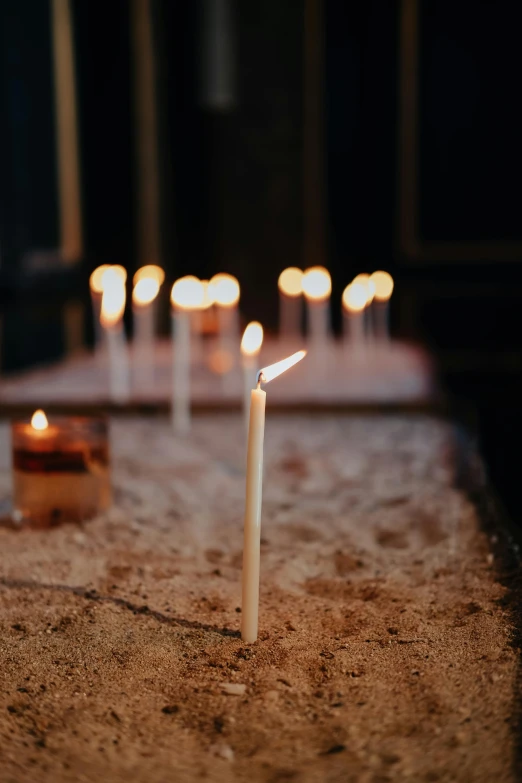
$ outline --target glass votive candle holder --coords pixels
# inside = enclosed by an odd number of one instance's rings
[[[71,417],[53,417],[48,421],[43,411],[37,411],[30,421],[16,421],[11,423],[14,492],[13,501],[13,520],[16,524],[40,527],[47,527],[66,522],[79,522],[89,519],[110,506],[111,502],[110,461],[107,420],[103,418]]]

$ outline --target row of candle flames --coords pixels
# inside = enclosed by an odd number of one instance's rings
[[[194,310],[206,310],[212,306],[233,307],[239,303],[240,287],[236,278],[230,274],[219,273],[209,280],[199,280],[196,276],[188,275],[178,279],[172,286],[171,301],[173,307]],[[102,296],[101,324],[110,328],[123,317],[126,298],[125,287],[127,276],[125,268],[119,265],[102,265],[93,271],[90,278],[91,291]],[[316,266],[303,271],[294,266],[281,271],[278,282],[279,292],[290,299],[303,296],[310,301],[321,302],[329,300],[332,288],[330,275],[326,267]],[[361,273],[343,290],[342,303],[345,310],[353,312],[363,311],[374,300],[384,302],[390,300],[394,284],[391,275],[384,271],[377,271],[372,274]],[[132,301],[134,306],[141,307],[151,304],[157,296],[165,278],[164,270],[155,265],[146,265],[136,272],[133,279]]]

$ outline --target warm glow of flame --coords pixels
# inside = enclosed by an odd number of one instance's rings
[[[103,286],[102,282],[104,273],[111,267],[107,264],[103,264],[95,269],[90,276],[90,286],[91,290],[95,293],[101,294],[103,291]]]
[[[277,377],[300,361],[306,356],[306,350],[301,350],[282,360],[260,370],[259,376],[262,375],[261,382],[266,383]]]
[[[171,301],[172,305],[180,309],[188,309],[186,310],[200,309],[203,307],[205,295],[204,287],[201,281],[196,276],[188,275],[177,280],[172,287],[171,296]]]
[[[35,411],[31,419],[31,424],[32,428],[38,431],[45,431],[48,427],[48,421],[46,416],[43,410],[39,409]]]
[[[152,279],[158,282],[158,289],[163,284],[165,277],[165,273],[163,269],[156,265],[145,265],[136,271],[133,278],[133,283],[135,287],[139,281],[143,279]]]
[[[234,306],[239,302],[240,294],[240,287],[238,281],[234,276],[224,273],[220,273],[211,278],[209,285],[209,294],[213,302],[223,307],[230,307]]]
[[[150,277],[143,277],[136,282],[133,290],[132,297],[133,303],[138,306],[144,306],[150,304],[158,296],[160,285],[157,279],[154,279]]]
[[[122,317],[125,309],[126,298],[125,283],[118,268],[114,267],[110,267],[103,275],[103,291],[101,307],[100,323],[105,328],[109,328],[118,324]]]
[[[327,300],[331,293],[331,278],[329,272],[323,267],[322,266],[311,267],[304,272],[302,280],[302,286],[304,294],[308,299],[316,301],[322,301]]]
[[[352,282],[352,283],[359,284],[363,285],[366,289],[367,295],[367,299],[366,304],[370,305],[375,295],[375,284],[368,273],[361,273],[356,276]]]
[[[281,272],[278,281],[278,286],[280,291],[287,296],[292,297],[296,297],[302,295],[303,291],[303,271],[295,267],[289,267]]]
[[[366,306],[368,301],[367,288],[363,283],[357,282],[354,281],[345,288],[342,297],[342,303],[345,309],[351,312],[361,312]]]
[[[249,323],[245,329],[241,343],[241,351],[244,356],[254,356],[259,353],[263,340],[263,326],[258,322],[253,321]]]
[[[379,301],[387,301],[391,296],[394,286],[394,281],[390,274],[384,271],[376,271],[370,276],[375,286],[375,298]]]

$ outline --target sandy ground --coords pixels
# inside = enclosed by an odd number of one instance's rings
[[[0,775],[1,783],[87,781],[317,781],[379,783],[386,781],[515,781],[517,660],[511,616],[498,565],[473,503],[456,485],[456,441],[449,425],[424,417],[282,417],[268,414],[263,518],[260,640],[250,647],[239,639],[244,455],[244,437],[238,415],[197,419],[190,440],[174,439],[165,420],[116,420],[112,428],[115,504],[109,513],[80,527],[70,525],[46,531],[0,529]],[[6,431],[2,433],[0,495],[10,496]]]

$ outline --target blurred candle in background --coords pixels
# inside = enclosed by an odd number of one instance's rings
[[[172,317],[172,343],[173,351],[172,404],[171,408],[172,424],[175,431],[180,434],[186,434],[190,429],[191,412],[190,407],[190,382],[191,314],[202,306],[204,299],[204,288],[200,280],[193,276],[186,276],[177,280],[174,284],[171,291]]]
[[[104,331],[100,322],[103,287],[102,283],[104,273],[111,267],[107,263],[96,268],[92,273],[89,280],[93,315],[93,322],[95,342],[95,350],[99,355],[103,349],[104,335]]]
[[[102,282],[102,294],[100,322],[104,330],[107,347],[107,354],[110,398],[117,403],[123,403],[129,400],[130,392],[129,363],[123,321],[126,300],[125,279],[121,274],[121,269],[110,267],[103,273]]]
[[[330,310],[331,278],[329,273],[324,267],[316,266],[305,270],[302,280],[302,286],[307,305],[307,317],[308,337],[310,341],[318,346],[327,342],[330,336],[331,327],[330,322]]]
[[[356,276],[352,282],[354,284],[359,284],[364,286],[366,290],[366,306],[364,310],[363,320],[364,322],[364,334],[366,339],[369,343],[373,342],[374,334],[374,329],[371,305],[375,294],[375,285],[369,274],[365,273],[361,273]]]
[[[303,288],[302,283],[303,271],[295,267],[289,267],[281,272],[278,280],[279,296],[279,316],[280,338],[284,340],[287,339],[293,339],[299,336],[301,332],[302,310],[302,302]]]
[[[394,287],[394,281],[390,274],[384,271],[377,271],[370,275],[375,287],[373,312],[374,318],[374,329],[377,340],[381,342],[387,342],[390,340],[389,317],[389,303]]]
[[[362,283],[354,281],[346,287],[342,295],[343,315],[343,334],[345,345],[359,351],[363,348],[365,340],[364,325],[364,314],[367,303],[367,287]]]
[[[251,391],[255,386],[257,369],[256,364],[263,341],[263,326],[258,322],[250,322],[245,329],[241,343],[241,349],[244,389],[243,408],[245,427],[248,430]]]
[[[240,287],[238,281],[234,276],[224,273],[220,273],[211,278],[209,285],[209,294],[216,307],[216,312],[218,328],[218,359],[214,366],[223,368],[221,375],[226,389],[230,389],[229,373],[237,361],[240,340],[239,335],[239,311]]]
[[[162,269],[154,265],[149,265],[138,270],[133,279],[134,286],[132,294],[134,335],[133,333],[135,382],[136,388],[143,393],[147,393],[153,390],[154,384],[155,352],[155,338],[157,311],[156,304],[160,287],[164,280],[164,273]]]

